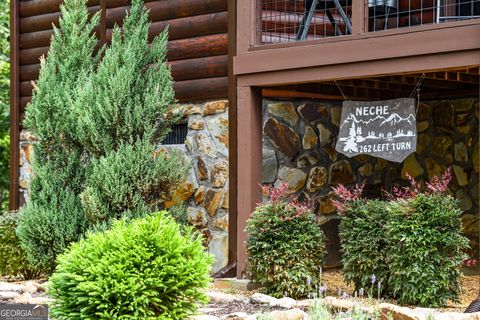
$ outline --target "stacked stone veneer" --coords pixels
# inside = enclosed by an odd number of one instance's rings
[[[228,105],[226,100],[202,103],[181,105],[175,108],[174,112],[181,112],[188,124],[188,134],[184,145],[160,145],[157,151],[174,152],[182,154],[187,162],[191,164],[191,169],[186,183],[173,193],[172,199],[165,202],[166,207],[183,202],[187,204],[188,220],[192,224],[204,234],[205,244],[210,252],[217,258],[213,268],[214,273],[228,264],[228,140],[228,117],[227,113]],[[22,205],[28,197],[30,181],[33,172],[31,162],[33,151],[33,144],[35,140],[28,132],[24,131],[21,133],[20,152],[20,191],[22,198]]]
[[[167,207],[177,203],[183,202],[187,203],[188,221],[203,233],[208,251],[215,256],[216,261],[213,267],[213,273],[227,265],[228,261],[228,152],[228,104],[226,100],[198,104],[182,105],[178,109],[188,123],[188,134],[184,145],[176,145],[160,146],[159,149],[174,150],[184,155],[186,161],[192,163],[187,182],[174,193],[171,200],[166,202]]]
[[[23,129],[20,134],[20,151],[19,160],[20,168],[19,187],[20,205],[23,205],[28,198],[29,194],[29,190],[31,177],[33,172],[32,164],[33,150],[33,145],[36,140],[37,139],[27,131]]]
[[[340,184],[350,185],[366,181],[366,197],[382,197],[382,190],[390,190],[395,185],[407,185],[406,172],[422,182],[436,175],[440,175],[447,167],[452,167],[454,176],[449,190],[457,198],[464,213],[462,217],[464,231],[472,241],[472,248],[478,249],[479,153],[479,129],[478,125],[479,109],[478,99],[462,99],[456,100],[423,102],[419,104],[417,114],[418,143],[416,152],[412,154],[402,163],[395,163],[365,155],[349,158],[334,151],[338,133],[341,114],[341,102],[305,101],[282,101],[264,100],[263,107],[263,183],[279,186],[282,181],[288,182],[290,192],[315,203],[315,211],[319,218],[327,235],[327,248],[329,252],[326,264],[335,265],[339,264],[339,241],[337,233],[339,218],[331,202],[332,194],[331,187]]]

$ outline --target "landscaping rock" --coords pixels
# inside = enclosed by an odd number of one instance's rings
[[[286,309],[292,309],[295,304],[296,306],[296,300],[293,299],[288,297],[283,297],[285,298],[276,299],[270,302],[270,307],[278,307]]]
[[[326,304],[330,306],[335,309],[343,310],[344,311],[349,310],[355,307],[356,303],[352,301],[343,299],[339,299],[334,297],[327,296],[324,300]]]
[[[222,320],[244,320],[255,319],[255,317],[254,316],[250,316],[246,313],[242,312],[235,312],[221,317]]]
[[[294,308],[308,309],[315,301],[314,299],[306,299],[304,300],[300,300],[295,302]]]
[[[38,291],[38,284],[32,281],[27,281],[23,286],[23,292],[26,293],[34,293]]]
[[[19,284],[8,283],[2,282],[4,283],[0,283],[0,292],[13,292],[22,293],[23,291],[23,286]]]
[[[30,303],[31,299],[32,299],[32,295],[29,293],[24,293],[14,299],[14,302],[18,304],[26,304]]]
[[[293,309],[292,309],[285,311],[276,310],[269,313],[268,316],[273,320],[296,320],[307,319],[307,314],[303,311],[297,308]]]
[[[235,302],[246,302],[246,299],[243,297],[216,291],[210,291],[205,293],[210,298],[210,302],[221,304],[227,304]]]
[[[275,298],[265,294],[259,293],[254,293],[250,298],[250,302],[254,304],[267,304],[269,305],[278,299]]]
[[[378,307],[379,308],[382,319],[391,319],[388,317],[391,317],[396,320],[420,320],[419,315],[416,313],[411,309],[387,303],[380,303]]]
[[[207,315],[196,315],[194,316],[190,316],[189,319],[192,320],[219,320],[221,319],[215,316]]]
[[[2,301],[14,299],[20,296],[20,294],[19,292],[5,291],[0,291],[0,301]]]
[[[49,304],[53,301],[50,298],[46,297],[34,297],[36,298],[32,298],[29,303],[32,304]]]
[[[42,283],[38,283],[37,291],[40,292],[47,292],[48,290],[48,281]]]

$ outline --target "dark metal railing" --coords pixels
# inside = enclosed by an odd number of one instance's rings
[[[480,18],[480,0],[369,0],[368,4],[369,8],[368,23],[368,30],[371,32],[408,27],[430,24],[437,24],[452,21],[456,21]]]
[[[257,4],[261,13],[259,16],[257,33],[261,39],[261,44],[280,43],[285,43],[303,40],[309,40],[351,34],[352,30],[351,21],[351,0],[257,0]]]
[[[257,18],[257,28],[258,43],[262,44],[285,43],[348,35],[353,33],[370,32],[424,25],[480,18],[480,0],[369,0],[365,2],[369,9],[360,15],[352,10],[360,11],[359,6],[353,7],[353,0],[256,0],[258,13]],[[352,30],[352,14],[357,15],[357,21],[365,21],[365,28],[360,31]]]

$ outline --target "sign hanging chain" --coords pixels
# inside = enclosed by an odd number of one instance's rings
[[[425,77],[425,73],[423,73],[419,80],[417,82],[409,97],[409,98],[413,98],[415,94],[420,87]]]
[[[422,73],[422,75],[418,81],[417,82],[409,97],[409,98],[413,98],[416,92],[417,96],[417,104],[415,110],[416,114],[417,113],[419,104],[420,104],[420,87],[422,83],[425,78],[425,73]]]
[[[340,86],[335,79],[334,82],[338,88],[344,99],[345,100],[349,101],[352,100],[347,97],[346,96],[342,90]]]

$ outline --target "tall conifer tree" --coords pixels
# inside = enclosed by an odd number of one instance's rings
[[[133,0],[130,12],[125,19],[122,27],[114,27],[111,44],[106,50],[103,58],[76,100],[78,139],[91,158],[91,166],[82,197],[83,202],[90,224],[106,223],[112,218],[141,216],[160,206],[162,198],[184,179],[186,171],[179,158],[160,154],[154,156],[156,147],[169,131],[172,124],[178,121],[177,116],[167,116],[174,101],[173,82],[169,67],[166,63],[167,37],[168,31],[164,31],[148,45],[148,14],[141,0]]]
[[[78,240],[87,229],[108,226],[113,218],[142,216],[161,207],[162,199],[185,179],[186,167],[177,157],[156,152],[156,147],[178,119],[169,112],[174,100],[173,83],[166,60],[167,30],[148,45],[148,14],[141,0],[134,0],[122,27],[114,27],[111,44],[95,56],[96,40],[93,30],[98,23],[98,14],[89,21],[86,0],[65,0],[59,29],[55,30],[48,56],[42,61],[40,74],[31,103],[28,108],[25,124],[40,139],[35,148],[34,167],[35,176],[32,182],[31,198],[22,212],[18,233],[31,261],[49,271],[53,269],[55,257],[72,241]]]
[[[35,85],[31,102],[27,108],[24,126],[39,139],[35,145],[33,162],[34,174],[31,184],[30,198],[22,212],[17,232],[30,261],[48,272],[54,268],[54,259],[70,242],[78,240],[85,231],[87,225],[79,195],[84,188],[85,174],[85,151],[76,138],[76,120],[73,110],[74,102],[80,88],[84,85],[94,69],[97,60],[93,54],[97,42],[93,31],[99,20],[99,15],[95,15],[90,20],[85,0],[66,0],[61,8],[62,15],[59,24],[59,28],[55,28],[47,58],[42,57],[39,78]]]

